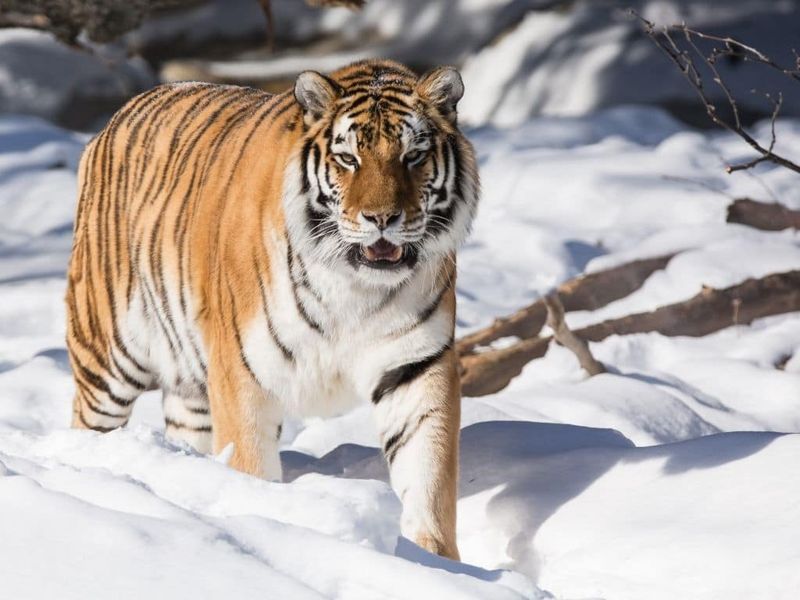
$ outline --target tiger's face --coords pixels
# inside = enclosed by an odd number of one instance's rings
[[[303,209],[290,225],[304,245],[318,259],[340,269],[348,269],[367,282],[380,285],[396,285],[409,277],[418,266],[443,255],[451,255],[467,233],[474,214],[478,191],[477,171],[471,145],[457,129],[455,108],[464,91],[461,78],[453,68],[440,68],[421,78],[394,62],[362,62],[333,74],[331,79],[314,72],[301,73],[295,87],[295,97],[303,108],[306,131],[299,155],[300,183]]]

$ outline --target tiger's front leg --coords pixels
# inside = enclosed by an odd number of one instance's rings
[[[268,480],[281,481],[282,473],[279,452],[279,441],[283,416],[282,408],[276,398],[264,390],[242,359],[238,347],[231,347],[229,352],[214,352],[209,366],[208,390],[212,421],[213,452],[218,454],[233,444],[233,452],[228,465],[238,470]]]
[[[456,512],[458,469],[458,453],[460,418],[460,387],[455,352],[448,347],[444,352],[394,370],[385,375],[374,395],[375,415],[382,440],[384,454],[389,467],[392,486],[403,503],[401,528],[403,535],[429,551],[456,560],[460,559],[456,542]]]

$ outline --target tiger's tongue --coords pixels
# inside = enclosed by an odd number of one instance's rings
[[[396,262],[401,259],[403,252],[402,247],[395,245],[388,241],[382,238],[370,246],[364,246],[363,251],[366,258],[370,261],[375,261],[382,260],[392,262]]]

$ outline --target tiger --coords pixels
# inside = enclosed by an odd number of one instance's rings
[[[267,480],[282,480],[279,446],[284,416],[334,416],[361,404],[370,406],[391,483],[402,504],[400,534],[433,553],[457,560],[456,511],[461,396],[457,358],[454,348],[456,253],[472,226],[481,188],[474,149],[458,126],[457,105],[465,90],[458,70],[442,66],[420,76],[401,64],[386,60],[360,61],[328,74],[302,71],[290,89],[275,96],[254,88],[196,82],[165,83],[130,100],[86,146],[79,165],[77,210],[67,282],[67,346],[75,384],[72,427],[107,432],[127,424],[138,395],[160,388],[167,437],[201,452],[227,456],[230,467]]]

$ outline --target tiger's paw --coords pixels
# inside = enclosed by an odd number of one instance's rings
[[[455,541],[446,541],[439,539],[428,533],[419,533],[414,537],[414,541],[417,545],[430,552],[452,560],[459,561],[460,557]]]

